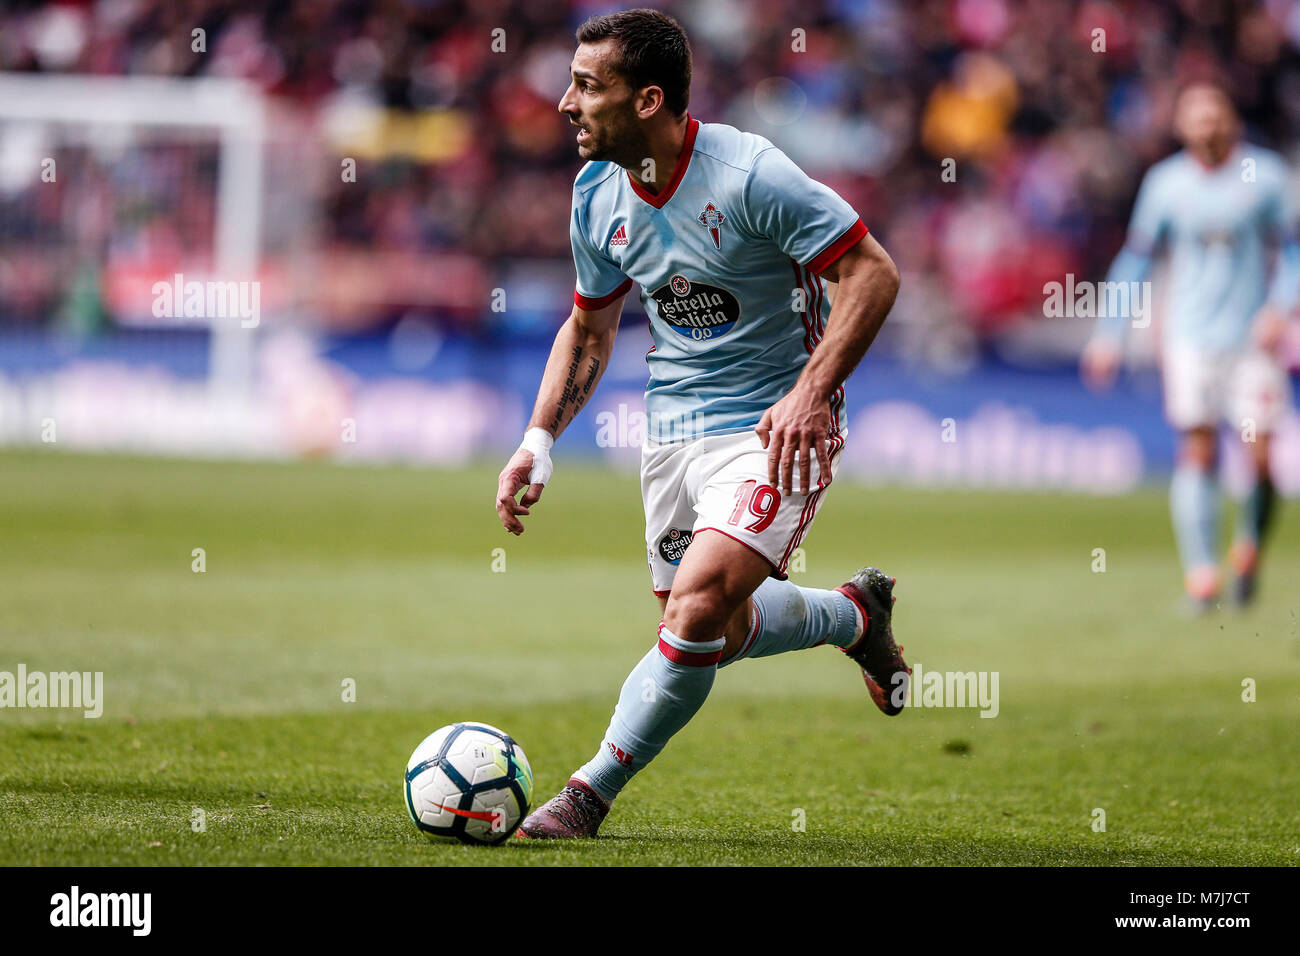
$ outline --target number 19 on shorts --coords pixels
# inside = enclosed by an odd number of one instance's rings
[[[745,525],[746,530],[756,533],[760,533],[767,529],[775,519],[781,500],[780,492],[766,484],[760,484],[751,478],[737,487],[735,506],[728,520],[729,525],[739,526],[741,521],[753,516],[755,520]]]

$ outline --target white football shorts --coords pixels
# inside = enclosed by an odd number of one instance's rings
[[[1203,426],[1216,426],[1225,419],[1233,429],[1242,429],[1249,422],[1256,433],[1265,434],[1273,431],[1291,402],[1291,389],[1289,377],[1280,362],[1261,349],[1221,352],[1174,346],[1164,353],[1162,367],[1166,416],[1172,426],[1180,430]]]
[[[847,430],[830,440],[831,475],[824,480],[816,456],[811,461],[811,493],[805,493],[799,478],[799,462],[795,464],[796,493],[784,496],[769,482],[768,455],[755,431],[749,430],[739,433],[700,437],[681,442],[657,444],[647,439],[642,447],[641,483],[646,519],[647,554],[653,589],[658,596],[667,596],[682,558],[694,535],[707,528],[722,532],[759,554],[772,566],[771,576],[785,580],[788,563],[810,528],[840,465]]]

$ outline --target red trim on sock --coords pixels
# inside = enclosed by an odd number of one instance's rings
[[[688,666],[710,666],[718,663],[722,654],[722,649],[715,651],[688,651],[679,649],[662,638],[662,633],[666,626],[665,622],[661,620],[658,626],[658,648],[661,654],[670,661]]]
[[[665,658],[674,663],[695,667],[705,667],[715,665],[721,660],[722,650],[707,652],[696,652],[682,651],[660,638],[658,644],[658,650]]]
[[[849,646],[841,649],[847,653],[854,648],[866,638],[869,626],[869,615],[864,605],[848,590],[846,590],[847,585],[843,585],[833,589],[848,598],[854,603],[862,614],[863,624],[862,634]]]

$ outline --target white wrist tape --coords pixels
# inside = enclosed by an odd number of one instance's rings
[[[529,478],[530,484],[547,485],[553,474],[553,467],[550,455],[550,450],[554,443],[554,436],[544,428],[534,427],[526,431],[520,447],[532,453],[534,459]]]

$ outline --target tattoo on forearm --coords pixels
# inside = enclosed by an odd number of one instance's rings
[[[585,383],[580,388],[577,384],[583,351],[582,346],[575,346],[571,354],[571,359],[564,387],[556,407],[551,426],[552,432],[558,432],[570,418],[576,416],[593,389],[602,364],[598,358],[592,357]]]

